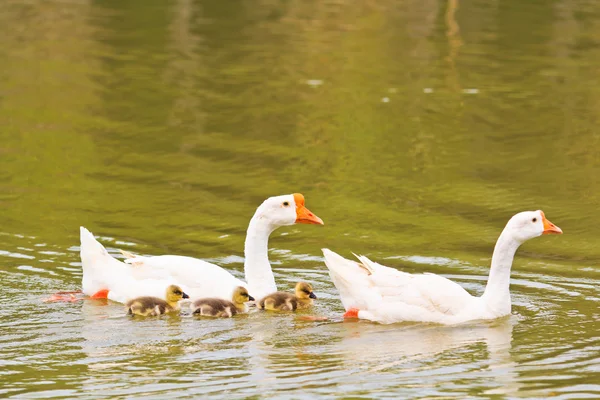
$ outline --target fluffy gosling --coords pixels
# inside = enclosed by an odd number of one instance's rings
[[[189,297],[178,285],[170,285],[166,290],[166,301],[160,298],[147,296],[143,297],[139,297],[131,300],[126,303],[127,310],[129,315],[156,316],[180,310],[179,301],[183,299],[188,299]]]
[[[191,308],[194,314],[205,316],[229,318],[239,313],[247,312],[248,308],[246,302],[256,300],[251,296],[250,296],[246,288],[239,286],[233,292],[232,301],[216,298],[206,298],[195,300],[191,306]]]
[[[295,294],[284,292],[276,292],[266,296],[258,302],[258,308],[266,310],[279,311],[295,311],[298,309],[303,309],[308,308],[313,305],[313,299],[318,298],[313,292],[313,288],[309,283],[303,282],[298,282],[295,287]]]

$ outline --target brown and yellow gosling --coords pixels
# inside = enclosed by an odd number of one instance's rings
[[[229,318],[239,313],[247,312],[248,308],[246,302],[256,300],[251,296],[250,296],[246,288],[239,286],[234,291],[231,301],[218,298],[206,298],[195,300],[191,306],[191,308],[194,314],[205,316],[220,317]]]
[[[187,294],[183,292],[181,288],[176,285],[170,285],[166,291],[166,301],[160,298],[147,296],[143,297],[139,297],[131,300],[126,303],[127,310],[130,315],[152,316],[156,316],[180,310],[179,303],[180,300],[190,298]]]
[[[267,310],[278,311],[295,311],[298,309],[303,309],[308,308],[313,305],[313,299],[318,298],[313,292],[313,288],[309,283],[303,282],[298,282],[295,287],[295,294],[284,292],[276,292],[266,296],[258,302],[258,308]]]

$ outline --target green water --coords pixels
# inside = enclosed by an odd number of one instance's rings
[[[596,1],[432,1],[230,1],[3,0],[0,9],[0,397],[31,398],[248,398],[600,398],[600,133],[600,8]],[[200,321],[185,315],[155,320],[130,320],[116,303],[42,303],[51,292],[81,288],[78,226],[90,228],[115,256],[120,248],[144,254],[182,254],[213,261],[242,276],[244,231],[254,210],[267,196],[303,192],[309,209],[325,220],[325,226],[294,226],[276,231],[270,240],[270,256],[279,286],[289,290],[299,278],[312,282],[319,299],[313,313],[330,318],[324,322],[305,322],[295,316],[255,313],[230,320]],[[343,323],[341,303],[320,256],[324,245],[348,257],[353,251],[408,272],[435,272],[457,281],[473,294],[482,294],[495,241],[507,220],[518,211],[542,209],[566,234],[539,238],[522,245],[514,262],[512,278],[513,316],[502,320],[451,327],[408,324]]]

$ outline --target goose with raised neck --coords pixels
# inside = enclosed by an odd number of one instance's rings
[[[492,319],[511,314],[511,301],[509,288],[511,268],[516,251],[525,241],[544,234],[561,234],[562,230],[550,222],[542,211],[538,210],[518,213],[510,219],[497,241],[494,249],[488,281],[482,297],[473,296],[453,281],[435,274],[409,274],[374,262],[363,256],[357,256],[359,263],[348,260],[327,249],[323,249],[326,264],[335,285],[338,289],[346,311],[344,318],[359,318],[384,323],[407,321],[432,322],[446,324],[455,324],[478,319]]]
[[[249,225],[244,250],[245,256],[244,269],[248,284],[217,265],[196,258],[173,255],[151,256],[137,256],[124,252],[126,258],[125,263],[112,257],[87,229],[81,227],[80,231],[83,274],[82,285],[84,294],[98,298],[105,298],[124,303],[133,297],[163,295],[166,287],[171,284],[177,284],[193,299],[208,297],[215,297],[229,300],[238,286],[247,287],[251,296],[257,298],[277,290],[268,257],[268,237],[278,227],[300,223],[323,225],[323,221],[305,207],[304,195],[297,193],[267,198],[257,209]]]

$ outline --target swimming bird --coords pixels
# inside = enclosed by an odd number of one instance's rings
[[[344,318],[358,318],[384,323],[391,323],[403,321],[415,321],[448,324],[456,324],[472,320],[497,318],[511,314],[511,301],[509,289],[511,267],[515,253],[521,244],[528,240],[544,234],[561,234],[562,230],[549,221],[541,210],[518,213],[509,220],[496,243],[492,257],[490,273],[486,288],[481,298],[473,296],[455,282],[435,274],[410,274],[374,262],[364,256],[356,256],[360,262],[348,260],[328,249],[323,249],[326,264],[333,282],[340,294],[342,302],[346,310]]]
[[[272,293],[259,300],[257,308],[274,311],[295,311],[298,309],[306,309],[313,305],[313,299],[318,298],[313,292],[313,288],[309,283],[303,282],[298,282],[295,287],[295,294],[284,292],[278,292]]]
[[[274,277],[268,257],[268,240],[271,233],[279,227],[298,223],[323,225],[323,221],[306,208],[303,194],[296,193],[266,199],[258,208],[251,220],[247,232],[244,251],[245,257],[244,267],[247,284],[219,266],[196,258],[173,255],[151,256],[131,256],[124,263],[111,256],[86,228],[80,227],[81,256],[83,272],[82,287],[83,293],[94,298],[106,298],[123,303],[134,297],[143,296],[162,296],[165,285],[176,284],[180,286],[193,298],[215,297],[230,300],[236,287],[243,286],[258,298],[277,290]]]
[[[250,296],[247,289],[242,286],[238,286],[234,291],[231,301],[218,298],[205,298],[194,301],[191,306],[192,313],[204,316],[221,317],[229,318],[239,313],[243,313],[249,311],[246,302],[255,300],[254,297]]]
[[[156,316],[180,310],[179,300],[190,298],[178,285],[169,285],[166,290],[165,300],[160,298],[147,296],[143,297],[139,297],[131,300],[126,303],[127,310],[130,315],[152,316]]]

